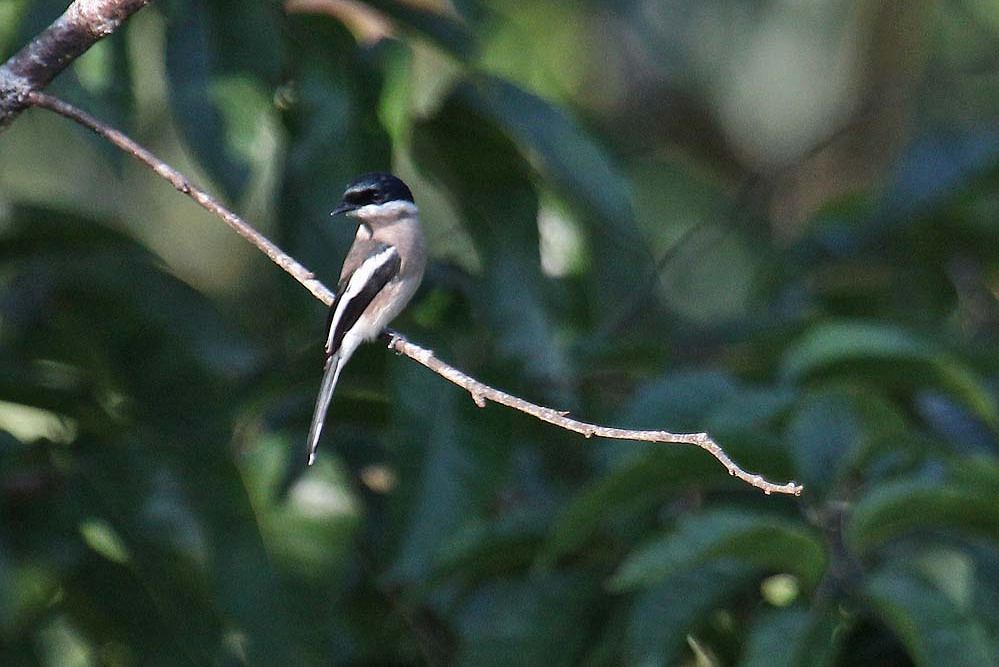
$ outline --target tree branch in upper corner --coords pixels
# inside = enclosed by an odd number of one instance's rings
[[[480,382],[437,358],[432,351],[413,344],[397,333],[389,331],[385,334],[389,348],[418,362],[444,378],[467,391],[478,406],[483,407],[490,401],[507,406],[559,427],[585,436],[659,443],[688,444],[702,448],[719,461],[730,474],[768,494],[775,493],[799,495],[803,487],[792,482],[775,484],[756,474],[748,472],[737,465],[707,433],[672,433],[664,431],[629,430],[596,425],[570,418],[566,412],[534,404]],[[221,219],[241,236],[251,243],[304,286],[318,299],[327,305],[332,303],[334,294],[320,282],[304,267],[208,194],[190,183],[188,179],[121,132],[104,124],[85,112],[45,93],[31,92],[27,99],[30,104],[56,112],[88,128],[146,165],[204,208]]]
[[[85,52],[96,42],[114,32],[129,16],[148,4],[152,0],[75,0],[59,18],[0,66],[0,131],[29,105],[28,93],[45,87],[74,60]]]

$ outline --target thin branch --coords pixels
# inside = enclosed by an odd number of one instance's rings
[[[7,126],[29,104],[28,93],[43,88],[72,62],[98,41],[114,32],[129,16],[148,4],[152,0],[75,0],[61,16],[0,67],[0,130]]]
[[[605,438],[667,444],[688,444],[700,447],[717,459],[730,474],[763,491],[767,494],[775,493],[800,495],[803,487],[792,482],[780,485],[768,481],[760,475],[747,472],[737,465],[707,433],[674,433],[665,431],[631,430],[602,426],[581,421],[568,417],[569,413],[538,405],[489,386],[469,376],[435,357],[432,351],[413,344],[396,332],[390,330],[386,335],[389,348],[414,360],[456,385],[466,390],[478,407],[483,408],[490,401],[509,407],[559,427],[582,435],[587,438],[595,436]]]
[[[768,494],[775,493],[799,495],[803,487],[792,482],[775,484],[738,466],[707,433],[672,433],[664,431],[630,430],[595,425],[570,418],[568,413],[537,405],[484,384],[435,357],[433,352],[409,341],[397,333],[389,331],[386,335],[389,348],[412,359],[468,392],[478,407],[485,407],[487,400],[504,405],[559,427],[585,436],[669,444],[686,444],[698,446],[712,455],[734,476]],[[190,183],[188,179],[121,132],[106,125],[85,112],[47,94],[32,91],[27,98],[30,104],[56,112],[88,128],[140,161],[168,181],[178,190],[221,219],[309,290],[316,298],[328,305],[332,303],[334,294],[320,282],[304,267],[208,194]]]
[[[158,158],[125,134],[107,125],[85,112],[53,96],[32,90],[28,95],[28,101],[32,105],[50,110],[70,119],[91,130],[123,151],[131,155],[169,182],[180,192],[187,195],[205,209],[222,220],[237,233],[252,244],[309,290],[316,298],[330,306],[335,294],[324,286],[313,274],[283,251],[236,214],[230,211],[209,194],[190,183],[184,175]]]

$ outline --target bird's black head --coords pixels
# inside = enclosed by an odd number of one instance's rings
[[[330,215],[349,212],[370,204],[382,204],[395,201],[403,201],[414,202],[413,196],[407,185],[396,177],[388,173],[374,172],[359,177],[346,188],[342,200]]]

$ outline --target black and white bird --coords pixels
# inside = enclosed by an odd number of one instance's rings
[[[341,271],[336,298],[330,308],[325,349],[327,358],[308,438],[309,465],[314,464],[316,451],[328,408],[341,371],[361,342],[373,340],[406,307],[422,280],[426,262],[425,242],[412,192],[403,181],[388,173],[371,173],[360,177],[347,187],[341,201],[330,215],[345,213],[359,223],[353,244],[345,258]]]

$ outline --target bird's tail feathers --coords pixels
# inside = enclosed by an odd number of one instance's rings
[[[328,358],[317,399],[308,437],[309,454],[308,459],[308,465],[312,465],[315,461],[317,448],[328,410],[339,376],[343,366],[341,352],[336,352]]]

